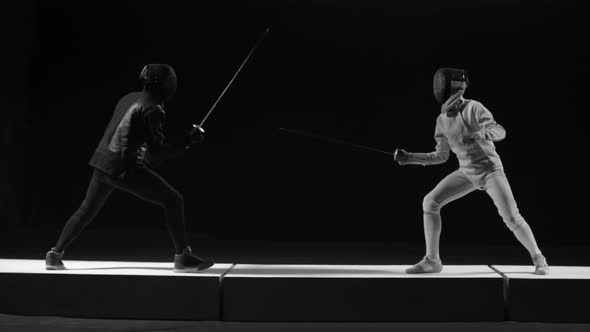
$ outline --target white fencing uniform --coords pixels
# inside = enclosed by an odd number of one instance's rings
[[[459,162],[459,168],[441,181],[424,199],[423,204],[427,256],[432,262],[439,259],[439,242],[441,227],[440,209],[446,204],[477,190],[485,190],[493,200],[503,221],[530,253],[531,257],[538,257],[542,256],[529,226],[520,214],[494,143],[505,138],[506,132],[504,128],[495,122],[491,113],[479,102],[462,98],[463,91],[459,91],[443,104],[436,123],[435,134],[436,146],[435,151],[428,153],[409,153],[406,160],[401,161],[400,164],[432,165],[447,162],[451,150],[456,155]]]

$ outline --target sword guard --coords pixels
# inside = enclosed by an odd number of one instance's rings
[[[202,134],[206,133],[205,132],[204,129],[200,126],[196,124],[192,124],[191,135],[195,134],[197,131],[201,133]]]

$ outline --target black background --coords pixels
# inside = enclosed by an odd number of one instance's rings
[[[188,231],[213,238],[386,241],[423,242],[421,200],[445,175],[458,167],[454,155],[447,164],[429,167],[397,165],[387,156],[281,133],[279,127],[299,129],[392,151],[396,147],[429,153],[434,147],[433,132],[439,107],[432,95],[432,75],[439,66],[463,67],[469,71],[471,84],[465,97],[481,101],[507,130],[507,138],[497,145],[522,214],[532,226],[540,244],[585,243],[590,227],[586,216],[587,136],[587,14],[581,7],[562,1],[275,1],[139,1],[30,1],[15,15],[11,43],[25,51],[24,56],[14,54],[4,64],[6,76],[18,81],[17,91],[2,89],[11,106],[4,129],[4,180],[14,192],[5,192],[21,226],[58,231],[82,201],[92,170],[87,164],[120,96],[139,88],[137,76],[145,63],[170,63],[180,76],[177,96],[167,107],[170,132],[173,136],[204,116],[266,26],[272,30],[206,123],[207,141],[181,159],[170,162],[159,171],[185,196]],[[479,191],[443,208],[444,241],[475,241],[483,243],[515,243],[486,194]],[[163,229],[163,214],[156,208],[123,193],[114,193],[90,229]]]

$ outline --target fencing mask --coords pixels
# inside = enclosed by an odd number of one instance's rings
[[[142,70],[139,78],[143,82],[144,90],[151,94],[153,96],[164,101],[166,101],[173,97],[176,91],[177,85],[177,78],[174,70],[169,64],[148,64]]]
[[[434,95],[437,101],[442,104],[451,96],[460,90],[465,90],[467,87],[469,82],[466,71],[462,69],[452,68],[439,68],[434,75],[433,84],[433,89]]]

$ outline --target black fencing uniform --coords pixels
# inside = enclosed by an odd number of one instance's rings
[[[123,97],[118,103],[111,120],[90,162],[94,170],[86,195],[81,205],[65,225],[54,251],[62,252],[95,217],[115,188],[124,191],[164,208],[166,217],[166,224],[174,243],[176,253],[180,253],[187,246],[185,232],[183,196],[152,169],[148,160],[163,160],[187,150],[186,145],[170,146],[164,143],[163,125],[165,118],[165,113],[161,105],[152,103],[146,92],[134,92]]]

